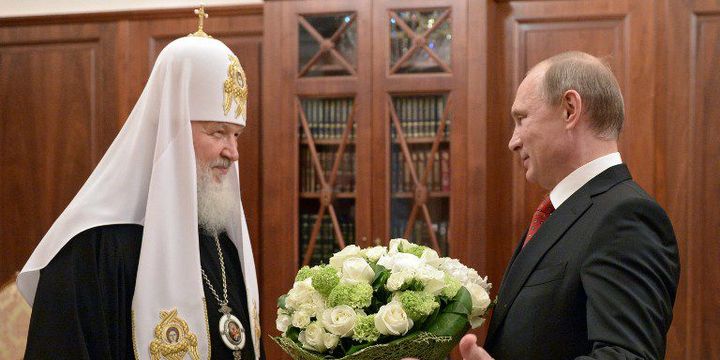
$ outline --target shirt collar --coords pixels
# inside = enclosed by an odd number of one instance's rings
[[[600,157],[587,163],[575,170],[567,176],[559,183],[554,187],[549,196],[554,208],[558,208],[564,202],[573,194],[593,178],[609,168],[622,163],[622,159],[618,151],[610,154]]]

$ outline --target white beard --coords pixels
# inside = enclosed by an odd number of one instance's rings
[[[230,225],[232,220],[236,217],[239,211],[232,187],[232,183],[229,176],[223,176],[220,183],[215,182],[212,172],[212,168],[215,164],[206,165],[204,164],[197,164],[197,189],[198,211],[198,225],[212,234],[219,234],[226,230]]]

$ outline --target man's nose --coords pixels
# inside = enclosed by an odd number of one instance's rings
[[[229,140],[223,150],[222,155],[232,161],[237,161],[239,158],[239,153],[237,148],[238,146],[237,141],[235,138],[231,138],[233,139]]]
[[[514,130],[508,144],[508,148],[512,151],[518,151],[521,146],[521,142],[516,130]]]

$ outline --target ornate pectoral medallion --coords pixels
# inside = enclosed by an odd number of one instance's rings
[[[224,314],[220,319],[219,324],[219,332],[222,339],[226,346],[233,351],[234,359],[238,360],[241,359],[241,350],[245,347],[246,337],[244,327],[238,318],[231,313],[232,309],[228,305],[224,305],[220,308],[220,312]]]

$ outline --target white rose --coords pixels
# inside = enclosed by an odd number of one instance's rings
[[[384,255],[377,261],[377,265],[380,265],[386,268],[386,269],[390,269],[393,263],[393,256],[389,255]]]
[[[280,308],[278,308],[277,313],[276,326],[277,330],[283,333],[285,333],[291,323],[291,318],[287,313],[286,311]]]
[[[420,269],[424,264],[422,260],[416,256],[411,254],[405,253],[398,253],[394,255],[387,255],[382,257],[378,260],[378,264],[394,272],[401,271],[416,271]]]
[[[478,317],[484,315],[487,309],[491,302],[490,298],[488,293],[483,286],[472,283],[465,286],[469,292],[471,296],[472,302],[472,309],[471,313],[469,317],[470,318],[471,326],[475,328],[481,325],[482,321]]]
[[[445,273],[429,265],[425,265],[418,271],[416,275],[417,279],[423,283],[424,287],[424,291],[435,296],[440,294],[443,290],[445,286]]]
[[[393,258],[392,271],[405,271],[409,270],[416,271],[420,269],[424,264],[422,260],[416,256],[411,254],[405,253],[397,253]]]
[[[317,293],[312,295],[310,300],[303,304],[299,306],[298,311],[303,311],[307,313],[312,317],[318,317],[324,311],[326,307],[325,305],[325,301],[321,294]]]
[[[472,330],[480,327],[485,322],[485,318],[477,317],[473,317],[475,318],[470,318],[469,322],[470,322]]]
[[[481,286],[488,292],[491,290],[492,286],[492,284],[488,282],[487,283],[488,277],[489,276],[485,276],[484,278],[478,276],[478,279],[474,282],[477,284]]]
[[[411,244],[408,240],[401,238],[395,238],[390,240],[388,248],[388,254],[393,255],[397,254],[399,252]]]
[[[400,289],[405,282],[413,278],[415,274],[413,271],[409,270],[407,271],[402,271],[392,272],[387,280],[386,284],[386,288],[391,291],[396,291]]]
[[[332,334],[342,337],[352,336],[357,316],[355,311],[350,306],[344,305],[340,305],[333,308],[327,309],[322,313],[322,324]]]
[[[312,301],[313,295],[317,292],[312,285],[312,280],[313,279],[309,278],[302,281],[296,282],[293,284],[293,288],[288,292],[285,302],[286,303],[286,307],[292,310],[296,310],[300,308],[301,305]]]
[[[346,259],[351,258],[357,257],[361,257],[361,250],[358,246],[354,245],[348,245],[343,249],[332,256],[329,261],[329,264],[338,271],[342,270],[342,266]]]
[[[339,342],[340,337],[330,333],[325,333],[323,341],[324,342],[324,346],[328,349],[334,349],[337,345]]]
[[[373,262],[377,262],[382,256],[387,254],[387,249],[383,246],[374,246],[376,247],[367,248],[362,250],[361,253],[368,261]]]
[[[467,267],[461,263],[456,259],[446,258],[442,258],[440,263],[436,266],[443,271],[457,280],[464,286],[470,283],[474,283],[479,284],[483,282],[483,278],[480,278],[476,270]]]
[[[420,258],[427,263],[430,263],[439,259],[439,256],[435,250],[430,248],[426,248],[421,255]]]
[[[311,320],[311,316],[308,312],[304,311],[300,310],[302,311],[297,311],[292,314],[291,321],[293,326],[299,328],[304,328],[309,325]]]
[[[295,311],[303,311],[307,313],[312,317],[317,317],[325,308],[325,300],[321,294],[313,288],[311,278],[295,283],[292,288],[288,293],[285,302],[286,308]]]
[[[413,322],[407,315],[399,302],[395,301],[391,301],[391,302],[380,307],[375,317],[375,326],[381,334],[388,335],[404,335],[413,327]]]
[[[313,322],[307,326],[307,328],[299,333],[298,338],[304,348],[315,351],[320,352],[325,352],[328,348],[325,344],[326,336],[327,334],[321,324],[317,322]]]
[[[363,282],[369,284],[373,281],[375,274],[373,270],[367,262],[362,258],[350,258],[343,263],[342,270],[342,277],[341,279],[343,283],[351,284],[355,284]]]

